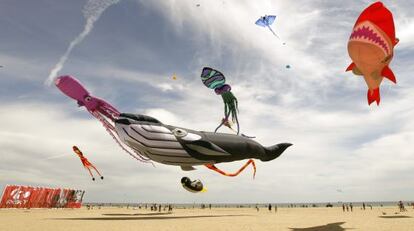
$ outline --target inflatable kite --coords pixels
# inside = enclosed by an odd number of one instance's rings
[[[379,106],[380,100],[380,85],[384,77],[388,78],[391,82],[396,83],[396,79],[392,71],[389,66],[394,54],[394,47],[399,41],[395,36],[395,31],[392,13],[380,2],[376,2],[371,5],[362,12],[355,24],[348,43],[348,53],[353,62],[348,67],[346,71],[352,70],[353,74],[363,76],[368,87],[367,97],[369,105],[375,101]]]
[[[162,164],[180,166],[183,171],[194,170],[193,166],[204,165],[212,169],[214,165],[218,163],[231,162],[246,159],[259,159],[263,161],[270,161],[280,156],[292,144],[288,143],[281,143],[269,147],[265,147],[251,139],[240,135],[209,132],[202,132],[163,124],[157,119],[147,116],[138,114],[120,113],[115,108],[99,98],[94,97],[74,78],[70,76],[62,76],[55,80],[56,86],[64,93],[70,97],[78,101],[78,104],[86,107],[88,111],[102,122],[112,136],[122,148],[132,155],[138,160],[148,162],[151,160]],[[128,146],[133,152],[129,151],[124,145]],[[217,169],[212,170],[221,171]]]
[[[238,108],[238,103],[236,98],[231,91],[231,86],[225,83],[225,76],[219,71],[213,69],[209,67],[204,67],[201,74],[201,79],[204,85],[209,88],[215,90],[216,95],[221,95],[224,103],[224,117],[219,125],[215,130],[215,132],[223,125],[233,130],[232,127],[232,123],[235,122],[237,126],[237,133],[239,135],[240,127],[237,116]],[[232,122],[229,120],[230,114],[232,118]]]
[[[278,38],[280,37],[274,32],[270,26],[273,24],[276,18],[276,16],[274,15],[266,15],[261,17],[254,23],[259,26],[266,27]]]
[[[203,183],[199,180],[197,180],[191,181],[191,179],[187,177],[183,177],[181,180],[181,185],[182,183],[183,188],[190,192],[195,193],[202,192],[206,192],[207,190],[203,185]]]
[[[98,174],[103,181],[104,177],[103,177],[92,163],[90,163],[86,157],[84,157],[83,153],[79,150],[77,146],[73,146],[73,151],[77,154],[81,161],[84,167],[88,170],[90,175],[91,175],[93,182],[95,179],[91,171],[91,168],[93,168]]]

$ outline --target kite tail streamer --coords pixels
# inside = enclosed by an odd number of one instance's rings
[[[272,33],[279,39],[281,38],[272,30],[272,29],[269,25],[267,26]]]
[[[239,174],[250,164],[253,166],[253,171],[254,169],[253,176],[253,180],[255,177],[256,171],[256,167],[255,163],[253,159],[249,159],[237,172],[233,173],[227,173],[217,168],[215,165],[211,164],[206,164],[205,166],[210,169],[219,173],[225,176],[233,177],[238,175]]]

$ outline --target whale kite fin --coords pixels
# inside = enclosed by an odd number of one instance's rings
[[[268,147],[265,148],[265,152],[266,156],[262,158],[260,158],[260,160],[265,161],[269,161],[275,159],[281,155],[286,149],[292,145],[293,144],[287,143],[281,143]]]
[[[183,171],[192,171],[197,169],[192,166],[180,166]]]
[[[385,77],[391,81],[396,84],[396,78],[392,70],[387,66],[385,66],[382,71],[381,74],[381,75]]]
[[[195,140],[197,141],[193,141],[185,145],[189,148],[200,153],[201,154],[209,156],[226,156],[230,155],[230,154],[215,144],[205,140]]]

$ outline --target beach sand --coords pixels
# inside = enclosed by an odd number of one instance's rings
[[[375,207],[371,210],[362,210],[356,206],[353,212],[343,212],[341,208],[278,208],[277,214],[273,209],[271,213],[263,207],[258,213],[255,208],[222,208],[202,209],[174,209],[172,213],[163,212],[159,213],[144,209],[122,208],[107,208],[88,210],[84,207],[80,209],[33,209],[29,210],[17,209],[0,209],[0,231],[53,231],[74,230],[78,231],[89,230],[95,230],[104,231],[108,230],[123,231],[142,230],[146,231],[175,230],[208,231],[231,230],[249,230],[259,231],[263,230],[324,231],[359,230],[394,230],[403,231],[414,230],[414,210],[410,207],[407,212],[399,213],[397,207]]]

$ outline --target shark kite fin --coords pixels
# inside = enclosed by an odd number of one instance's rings
[[[355,63],[352,62],[347,68],[346,71],[349,71],[354,70],[352,69],[356,66]]]
[[[382,71],[381,74],[381,75],[385,77],[391,81],[396,84],[396,78],[392,70],[387,66],[385,66]]]
[[[372,90],[370,89],[369,88],[367,93],[368,103],[369,105],[375,101],[376,101],[377,105],[379,105],[380,101],[380,92],[379,88],[377,88]]]

